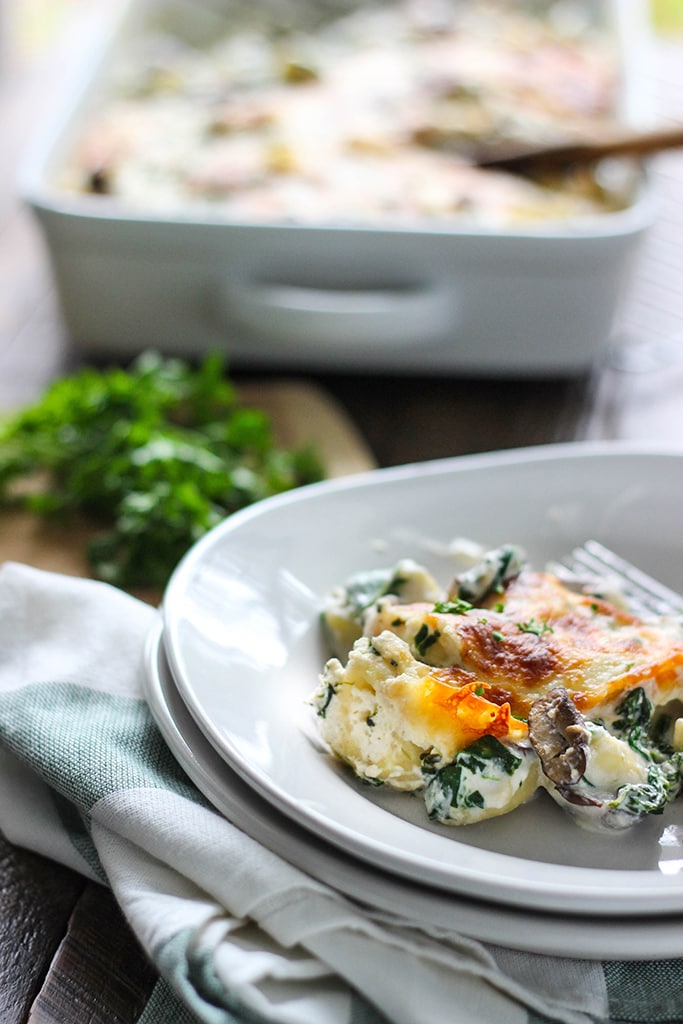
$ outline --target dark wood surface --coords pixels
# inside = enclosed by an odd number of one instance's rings
[[[388,378],[349,375],[316,379],[343,405],[362,432],[381,466],[487,450],[585,438],[615,438],[683,442],[683,154],[669,153],[653,160],[652,168],[661,214],[640,256],[634,282],[618,315],[613,341],[593,373],[580,380],[550,381]],[[156,977],[108,893],[41,857],[13,847],[0,837],[0,1023],[126,1024],[136,1020]],[[58,47],[37,61],[25,62],[0,78],[0,408],[13,409],[36,397],[48,381],[73,366],[76,358],[62,327],[48,265],[37,230],[17,200],[14,182],[17,165],[62,57]],[[659,113],[666,124],[683,112],[683,42],[661,41],[652,69]]]

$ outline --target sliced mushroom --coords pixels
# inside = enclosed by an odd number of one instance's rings
[[[529,738],[539,758],[544,774],[558,787],[574,786],[585,774],[590,735],[582,717],[564,688],[556,687],[535,701],[530,708],[528,720]]]

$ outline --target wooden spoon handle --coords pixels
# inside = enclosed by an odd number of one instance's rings
[[[683,147],[683,126],[641,132],[631,131],[616,135],[606,134],[605,138],[591,141],[563,143],[542,148],[528,148],[514,152],[482,153],[475,161],[478,166],[523,172],[533,169],[559,169],[577,163],[587,163],[611,156],[644,156],[674,148]]]

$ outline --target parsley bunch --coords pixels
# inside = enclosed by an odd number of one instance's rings
[[[322,468],[313,449],[281,450],[275,447],[270,420],[263,411],[241,406],[220,355],[208,355],[197,368],[179,359],[165,359],[154,353],[145,353],[128,368],[100,370],[88,367],[55,382],[37,403],[0,424],[0,502],[20,504],[41,515],[67,517],[81,512],[100,528],[87,551],[93,574],[121,587],[163,586],[180,557],[199,538],[229,514],[260,499],[321,478]],[[38,473],[45,477],[38,490],[22,486]]]

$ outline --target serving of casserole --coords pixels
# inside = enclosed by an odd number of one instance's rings
[[[631,827],[651,814],[659,814],[680,795],[683,759],[683,630],[679,616],[636,615],[609,581],[595,581],[591,587],[559,578],[554,571],[533,571],[520,547],[508,544],[485,553],[444,590],[424,567],[407,558],[388,570],[357,574],[331,594],[323,610],[323,624],[334,654],[326,663],[312,699],[321,733],[331,750],[365,782],[423,796],[429,819],[464,826],[511,812],[542,791],[583,827],[608,834]]]

